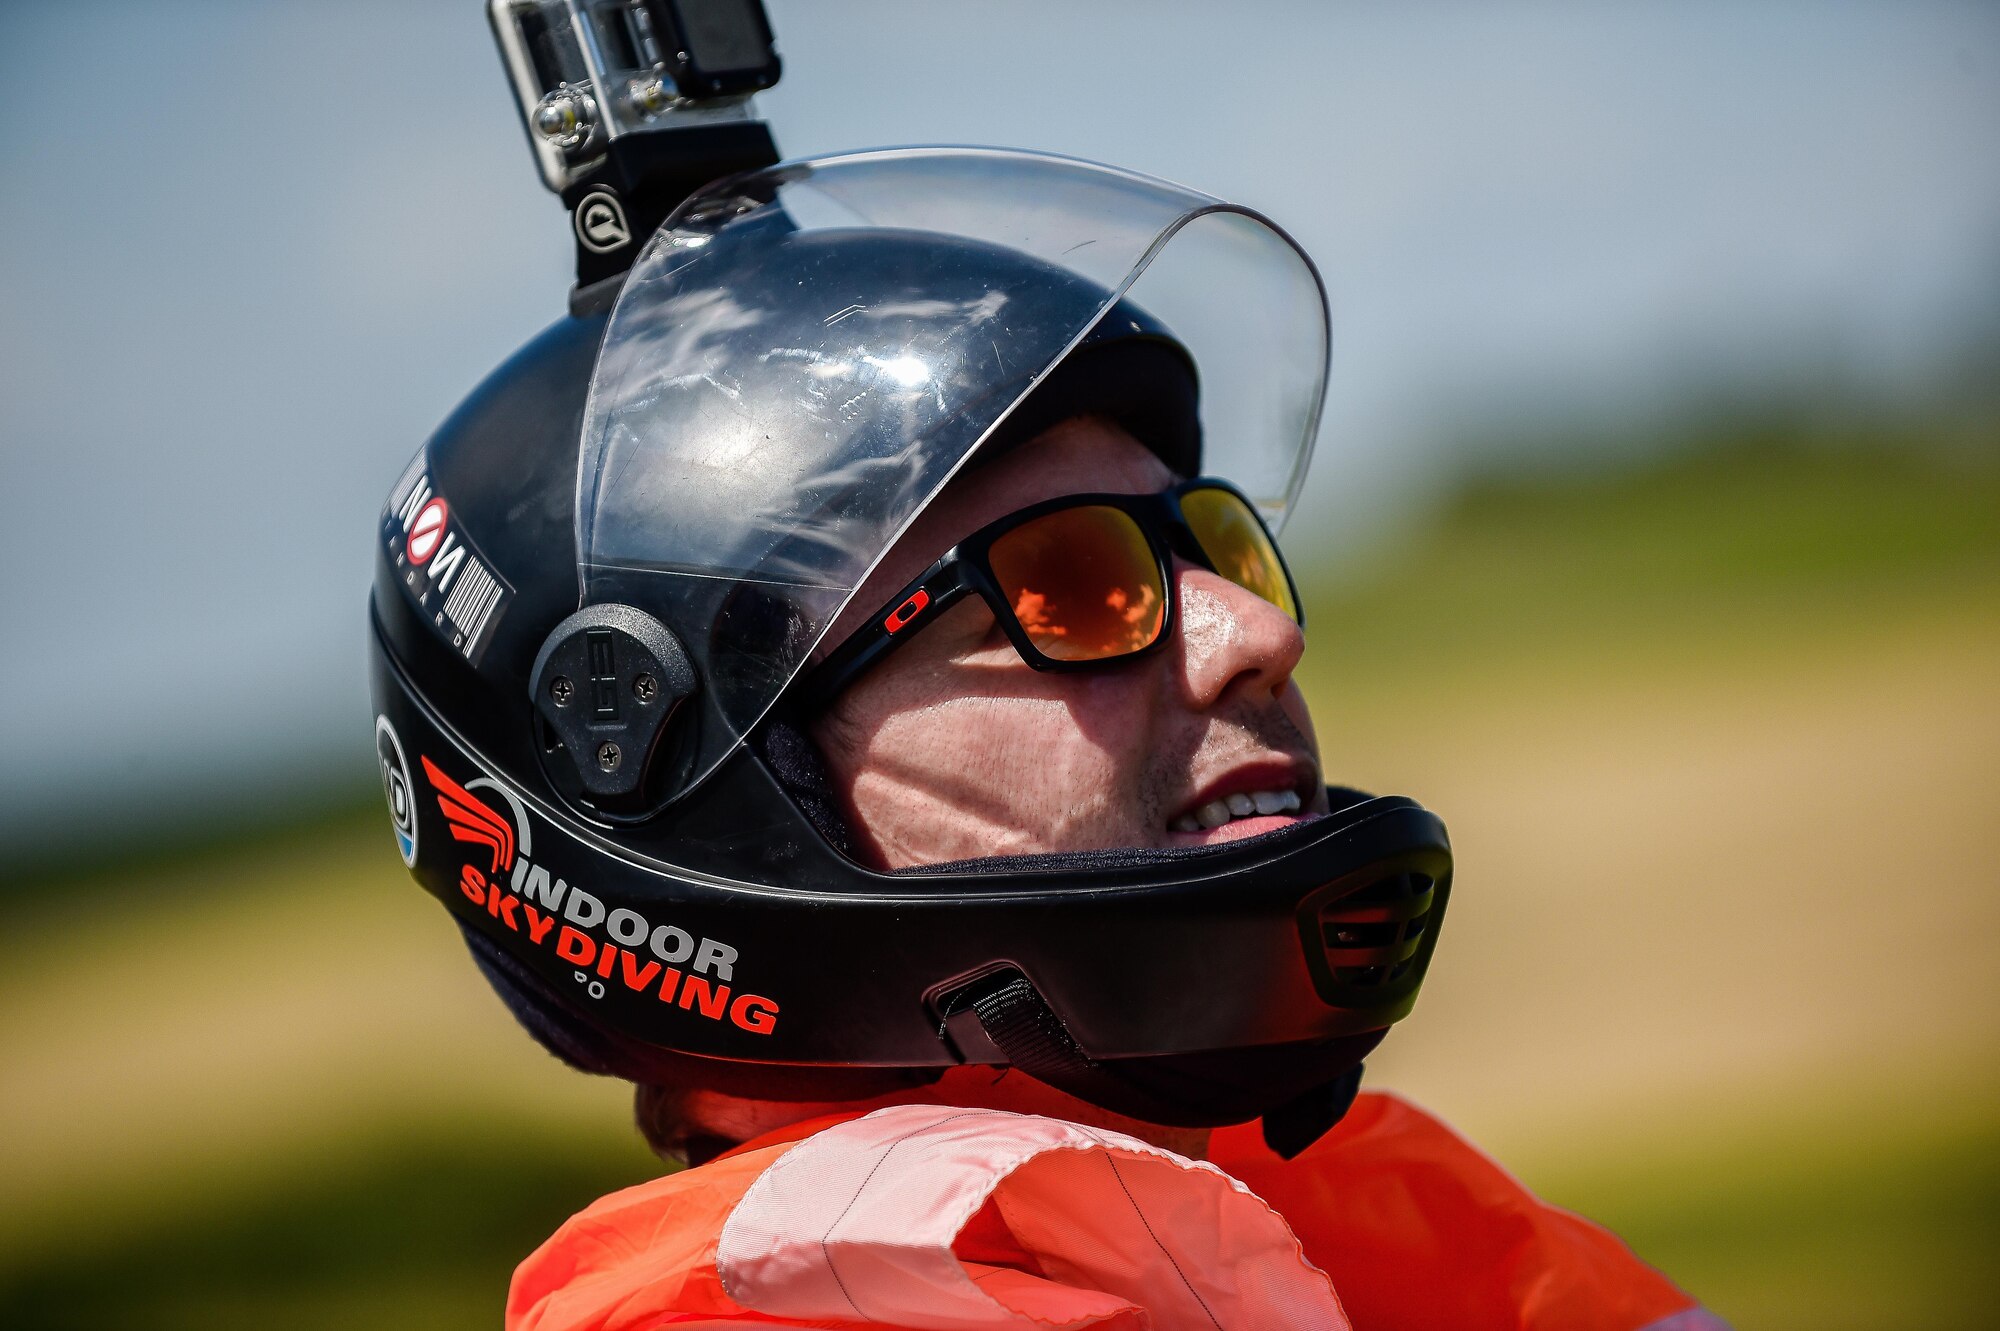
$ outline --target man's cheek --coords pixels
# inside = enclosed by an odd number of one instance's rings
[[[1296,681],[1288,681],[1280,695],[1280,706],[1287,718],[1298,731],[1310,750],[1316,763],[1319,759],[1319,748],[1308,702]]]

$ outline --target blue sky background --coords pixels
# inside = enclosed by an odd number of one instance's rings
[[[1059,150],[1160,174],[1262,208],[1290,228],[1322,266],[1335,304],[1335,374],[1315,473],[1291,542],[1297,557],[1329,557],[1414,507],[1477,453],[1529,423],[1645,420],[1717,390],[1752,397],[1826,383],[1858,399],[1909,405],[1940,395],[2000,323],[2000,8],[1989,4],[1666,1],[1618,6],[1067,3],[937,4],[768,0],[788,68],[762,106],[787,154],[905,142],[984,142]],[[370,779],[362,646],[373,520],[386,488],[423,438],[485,370],[561,311],[570,273],[565,217],[537,182],[477,0],[351,0],[339,5],[100,1],[92,6],[0,4],[0,75],[13,93],[0,162],[0,719],[0,848],[51,847],[107,826],[107,809],[211,821]]]

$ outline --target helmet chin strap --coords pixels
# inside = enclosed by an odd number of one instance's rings
[[[1385,1029],[1298,1046],[1161,1060],[1095,1060],[1082,1049],[1032,982],[1018,970],[1006,969],[983,978],[950,998],[946,1009],[970,1016],[1012,1067],[1056,1089],[1106,1109],[1145,1121],[1175,1127],[1214,1127],[1260,1117],[1266,1145],[1285,1159],[1294,1158],[1333,1128],[1351,1107],[1363,1076],[1362,1058],[1387,1034]],[[964,861],[925,868],[923,872],[969,873],[1027,866],[1096,871],[1136,864],[1200,858],[1209,847],[1103,849]],[[1329,786],[1329,805],[1336,809],[1367,800],[1364,791]],[[1291,1095],[1275,1104],[1246,1086],[1290,1088]],[[1263,834],[1274,839],[1310,833],[1301,826]]]
[[[1235,1108],[1216,1103],[1211,1110],[1191,1078],[1182,1098],[1167,1099],[1116,1064],[1093,1060],[1078,1047],[1059,1018],[1027,978],[1014,971],[964,999],[988,1038],[1006,1055],[1013,1068],[1077,1098],[1141,1120],[1173,1126],[1215,1126],[1214,1112],[1226,1123],[1242,1116]],[[1344,1116],[1358,1092],[1364,1066],[1359,1062],[1261,1114],[1266,1145],[1285,1159],[1293,1158],[1323,1136]],[[1343,1047],[1335,1057],[1344,1058],[1349,1051]],[[1328,1044],[1346,1047],[1346,1040]]]

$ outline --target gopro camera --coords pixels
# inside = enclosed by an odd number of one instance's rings
[[[559,193],[589,173],[616,140],[634,132],[753,118],[749,98],[776,83],[782,70],[770,25],[759,0],[489,0],[489,15],[545,184]]]
[[[623,272],[642,241],[684,197],[717,177],[774,163],[778,157],[767,128],[756,118],[752,97],[778,82],[782,66],[761,0],[487,0],[489,17],[543,182],[570,206],[576,237],[580,288]]]

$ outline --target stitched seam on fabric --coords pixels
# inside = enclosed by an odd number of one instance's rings
[[[1068,1140],[1036,1143],[1024,1152],[1013,1152],[993,1164],[993,1186],[986,1195],[999,1208],[1004,1220],[1008,1213],[1007,1199],[1001,1186],[1005,1180],[1023,1166],[1046,1155],[1057,1152],[1089,1153],[1087,1146]],[[972,1277],[961,1261],[958,1268],[971,1288],[1003,1311],[1015,1317],[1042,1317],[1042,1323],[1055,1331],[1065,1328],[1099,1323],[1103,1315],[1087,1311],[1056,1322],[1049,1322],[1043,1314],[1029,1314],[987,1292],[983,1283],[989,1276]],[[1038,1119],[1062,1129],[1065,1133],[1080,1134],[1088,1132],[1081,1125],[1042,1115],[1017,1114],[1012,1111],[978,1111],[1008,1118]],[[972,1200],[963,1210],[955,1224],[960,1229],[984,1200]],[[988,1275],[999,1275],[997,1269]]]
[[[721,1260],[721,1251],[726,1245],[728,1233],[754,1191],[775,1192],[778,1186],[777,1180],[780,1173],[801,1156],[801,1149],[811,1138],[789,1143],[788,1148],[756,1178],[732,1208],[716,1241],[716,1255],[715,1268],[725,1295],[746,1309],[754,1308],[731,1287],[728,1273]]]
[[[1158,1250],[1168,1260],[1190,1295],[1201,1308],[1216,1331],[1223,1331],[1222,1325],[1194,1286],[1174,1255],[1161,1240],[1133,1196],[1111,1152],[1114,1148],[1085,1128],[1086,1134],[1098,1140],[1103,1156],[1130,1205]]]
[[[1302,1244],[1288,1222],[1263,1197],[1227,1171],[1209,1161],[1186,1159],[1144,1142],[1138,1144],[1144,1153],[1189,1172],[1197,1172],[1212,1175],[1238,1194],[1260,1206],[1291,1238],[1292,1253],[1300,1266],[1318,1276],[1337,1307],[1345,1310],[1331,1276],[1307,1257]],[[1094,1130],[1076,1124],[1079,1131],[1106,1145]],[[1731,1331],[1725,1323],[1721,1331]]]
[[[949,1116],[912,1129],[889,1144],[872,1166],[841,1211],[828,1226],[819,1241],[823,1259],[843,1297],[858,1316],[866,1318],[867,1314],[860,1309],[837,1269],[833,1260],[829,1241],[833,1232],[846,1217],[874,1177],[896,1149],[911,1139],[948,1123],[989,1111],[970,1111]]]

